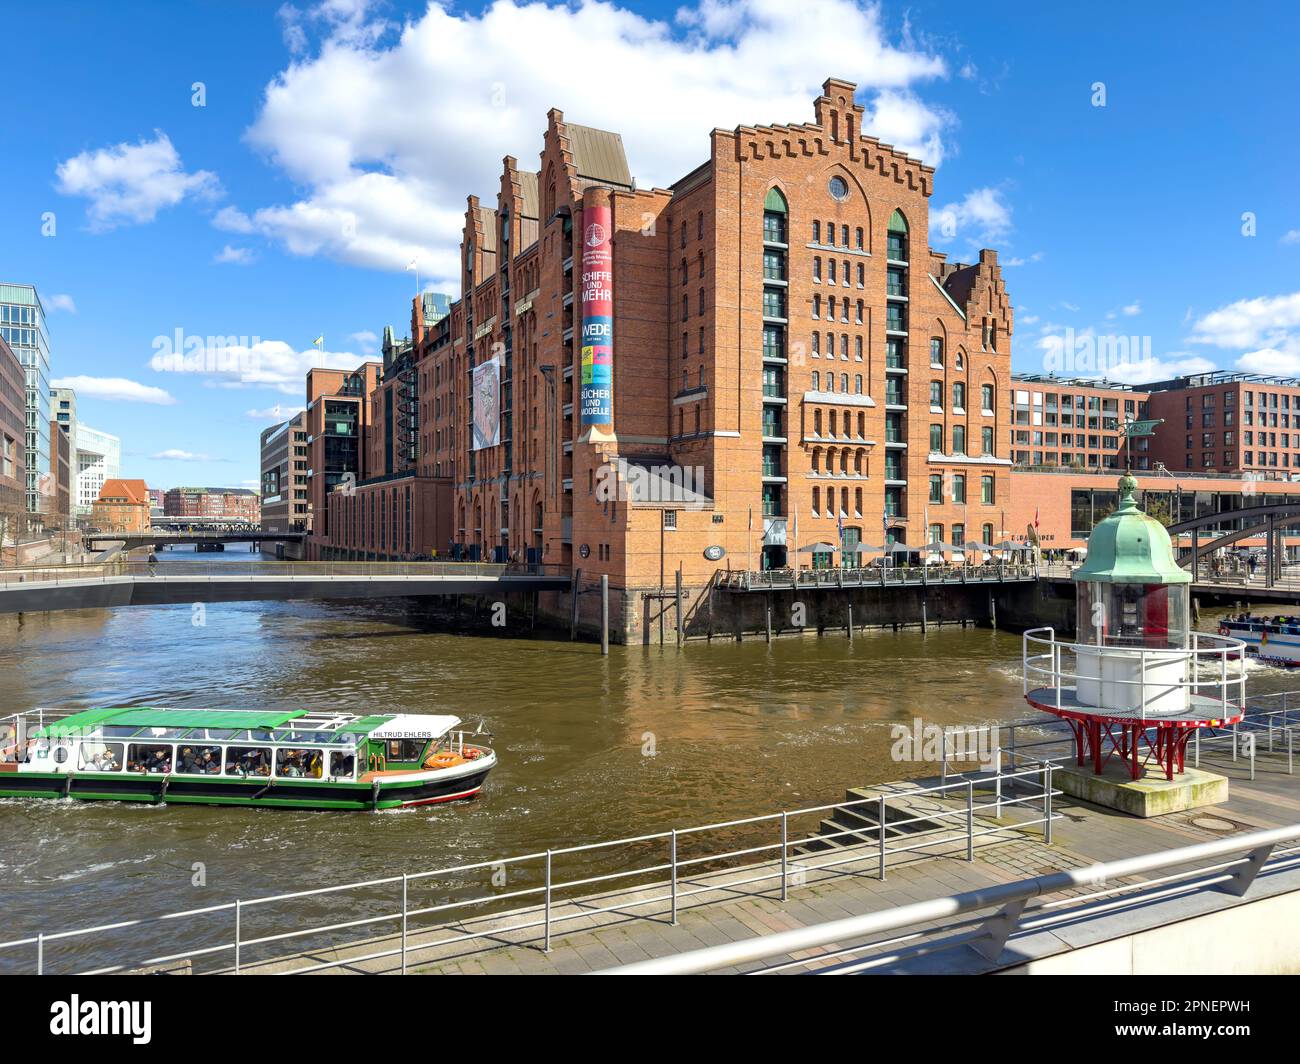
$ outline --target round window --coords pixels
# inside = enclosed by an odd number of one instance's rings
[[[60,746],[55,748],[53,756],[55,762],[61,764],[68,762],[70,751],[65,747]]]
[[[849,188],[846,181],[842,177],[836,176],[830,179],[828,189],[831,196],[838,201],[843,201],[847,199],[849,194]]]

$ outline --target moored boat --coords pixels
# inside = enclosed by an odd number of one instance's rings
[[[1246,643],[1246,653],[1262,661],[1291,667],[1300,666],[1300,617],[1279,615],[1266,617],[1245,613],[1228,617],[1221,621],[1218,627],[1218,634],[1238,639]]]
[[[0,720],[0,797],[42,797],[335,810],[375,810],[441,803],[476,796],[496,762],[495,752],[479,738],[488,737],[481,729],[462,728],[460,719],[451,715],[377,714],[131,707],[110,707],[79,711],[33,710]]]

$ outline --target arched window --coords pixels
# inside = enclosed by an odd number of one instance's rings
[[[985,384],[981,386],[981,408],[983,412],[992,413],[994,408],[994,388],[992,384]]]
[[[856,374],[854,380],[854,388],[855,394],[863,394],[863,376],[860,374]]]
[[[908,225],[901,211],[895,209],[890,217],[887,234],[887,260],[902,262],[907,262],[908,246]]]
[[[819,513],[820,505],[820,488],[816,486],[812,488],[812,511],[815,516]]]
[[[840,373],[840,391],[844,393],[848,393],[848,375],[845,373]]]
[[[952,389],[953,403],[954,410],[964,410],[965,406],[965,384],[962,382],[955,382]]]
[[[819,371],[813,370],[811,376],[812,386],[812,390],[816,391],[820,390],[820,375]]]
[[[932,337],[930,341],[930,362],[932,366],[939,367],[943,365],[944,346],[943,339],[939,337]]]

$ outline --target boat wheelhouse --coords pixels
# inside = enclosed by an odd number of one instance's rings
[[[0,796],[175,802],[317,809],[372,810],[430,804],[474,797],[496,762],[495,753],[478,738],[491,738],[481,729],[464,729],[459,718],[450,715],[372,714],[136,707],[111,707],[76,711],[39,709],[0,719]]]

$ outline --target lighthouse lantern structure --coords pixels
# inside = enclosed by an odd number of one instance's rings
[[[1241,720],[1245,684],[1244,645],[1238,640],[1193,631],[1190,622],[1190,574],[1178,565],[1165,526],[1137,507],[1137,481],[1127,473],[1119,481],[1119,507],[1097,524],[1089,538],[1086,562],[1071,574],[1076,587],[1076,642],[1063,642],[1050,627],[1031,630],[1024,635],[1025,695],[1030,704],[1067,721],[1073,733],[1079,767],[1091,763],[1094,774],[1101,775],[1113,758],[1123,762],[1131,780],[1141,779],[1149,767],[1159,767],[1168,781],[1184,771],[1187,740],[1200,728],[1230,726]]]

